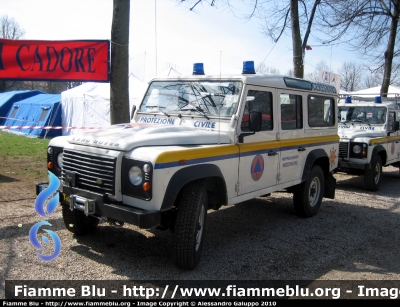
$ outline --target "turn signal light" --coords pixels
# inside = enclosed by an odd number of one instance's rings
[[[148,182],[144,182],[143,185],[143,190],[147,192],[150,191],[150,183]]]
[[[54,167],[54,166],[53,162],[48,162],[47,166],[49,170],[50,169],[53,169]]]

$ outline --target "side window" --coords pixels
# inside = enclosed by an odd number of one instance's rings
[[[39,122],[44,121],[45,117],[46,119],[47,114],[49,111],[49,109],[43,109],[43,110],[39,119]]]
[[[335,125],[335,107],[334,99],[326,97],[319,96],[309,95],[308,100],[308,122],[310,127],[329,127]]]
[[[393,128],[393,124],[395,120],[395,112],[389,112],[388,115],[388,131],[392,131],[394,127]]]
[[[302,106],[302,96],[298,95],[281,93],[280,97],[281,117],[281,126],[282,130],[303,129]]]
[[[248,127],[249,115],[250,111],[258,111],[262,113],[262,126],[261,131],[265,131],[274,129],[273,128],[272,97],[272,93],[265,91],[249,90],[247,95],[247,99],[244,112],[242,119],[241,128],[242,131],[249,131]]]
[[[14,105],[14,108],[10,116],[11,119],[14,118],[17,113],[17,112],[19,108],[20,107],[16,105],[15,107]]]

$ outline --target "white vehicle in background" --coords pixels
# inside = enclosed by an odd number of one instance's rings
[[[208,208],[216,210],[225,205],[238,203],[284,189],[293,194],[294,211],[301,217],[313,217],[319,210],[323,197],[334,199],[336,181],[332,174],[338,163],[339,138],[337,132],[337,95],[334,86],[278,75],[255,75],[254,62],[244,62],[243,74],[234,75],[204,75],[203,65],[197,62],[192,76],[157,78],[152,80],[139,108],[133,112],[131,123],[110,126],[103,129],[66,137],[57,137],[50,141],[47,155],[49,171],[56,175],[61,182],[59,194],[66,228],[76,234],[83,234],[93,231],[101,219],[121,225],[127,223],[143,228],[171,229],[173,233],[173,253],[175,262],[180,268],[193,269],[199,261],[203,243]],[[37,193],[46,188],[46,183],[37,184]]]
[[[339,119],[338,132],[340,137],[339,156],[339,165],[337,171],[342,171],[350,174],[363,175],[366,189],[370,191],[376,191],[380,187],[382,172],[382,166],[391,166],[400,167],[400,141],[399,120],[400,118],[399,97],[382,98],[374,95],[370,98],[351,96],[342,96],[338,104],[338,115]]]

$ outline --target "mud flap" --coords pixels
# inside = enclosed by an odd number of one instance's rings
[[[324,191],[324,195],[323,197],[327,198],[334,199],[335,195],[336,180],[333,175],[332,173],[326,173],[324,174],[325,184]]]

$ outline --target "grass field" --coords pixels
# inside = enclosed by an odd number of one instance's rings
[[[13,134],[8,132],[0,131],[0,183],[3,177],[11,177],[20,180],[23,178],[28,179],[35,179],[46,178],[47,174],[46,159],[47,146],[49,142],[49,139],[30,138],[25,136]]]

